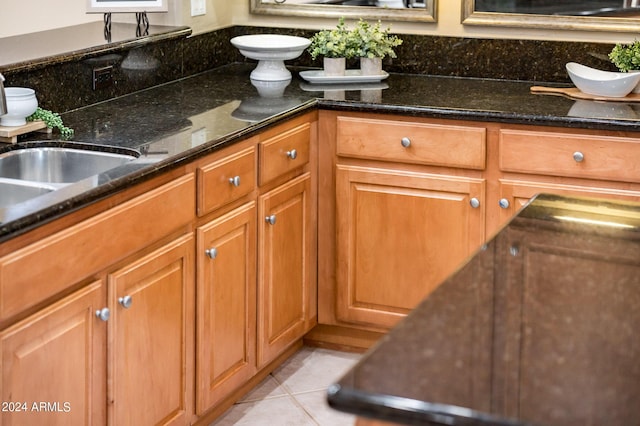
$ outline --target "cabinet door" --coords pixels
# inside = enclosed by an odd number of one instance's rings
[[[310,173],[306,173],[259,197],[259,274],[258,297],[258,365],[262,366],[274,358],[291,344],[300,338],[311,326],[311,311],[310,302],[313,289],[312,272],[316,266],[311,257],[314,232],[311,217]]]
[[[535,195],[541,193],[590,197],[607,198],[635,201],[640,201],[640,192],[631,190],[590,187],[585,187],[576,185],[556,184],[531,181],[526,181],[502,179],[500,182],[500,199],[499,204],[500,208],[499,221],[499,226],[501,226],[510,219]]]
[[[422,173],[338,165],[336,174],[337,226],[337,289],[336,308],[338,320],[381,328],[390,328],[402,318],[442,281],[456,269],[462,261],[484,242],[484,180]]]
[[[1,425],[103,425],[106,421],[106,360],[105,353],[107,324],[96,317],[95,312],[105,307],[102,282],[95,282],[2,332],[0,336],[2,355],[2,399],[3,405]]]
[[[188,419],[192,385],[193,365],[189,355],[193,349],[193,321],[194,315],[193,236],[185,236],[166,245],[109,276],[109,297],[112,314],[109,330],[109,403],[109,422],[114,425],[137,425],[186,424]]]
[[[229,393],[250,379],[256,371],[256,204],[251,202],[197,229],[197,341],[196,383],[197,413],[201,414]]]

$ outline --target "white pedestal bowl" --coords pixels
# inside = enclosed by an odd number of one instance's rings
[[[240,52],[244,56],[258,61],[258,65],[252,72],[250,76],[252,80],[266,81],[285,81],[291,79],[291,73],[284,64],[284,60],[290,60],[299,57],[310,44],[310,40],[306,38],[294,36],[271,34],[257,34],[234,37],[230,41]]]

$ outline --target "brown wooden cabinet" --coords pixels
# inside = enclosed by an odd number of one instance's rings
[[[64,411],[71,403],[71,414],[53,417],[4,415],[2,424],[188,424],[204,422],[237,399],[253,379],[272,370],[315,323],[316,315],[316,252],[317,111],[292,119],[105,200],[0,246],[0,343],[2,350],[2,400],[47,401]],[[273,216],[273,224],[264,221]]]
[[[538,127],[409,117],[383,114],[323,111],[320,117],[322,149],[319,153],[319,322],[326,328],[311,337],[320,341],[350,345],[370,344],[377,335],[362,335],[359,331],[383,332],[407,314],[416,304],[522,207],[534,194],[545,193],[640,200],[639,138],[632,133]]]
[[[272,360],[294,342],[300,339],[311,328],[313,315],[311,305],[315,295],[314,264],[312,248],[315,241],[315,228],[312,221],[311,176],[308,172],[259,197],[259,246],[258,317],[258,365],[263,366]]]
[[[391,327],[411,310],[484,241],[484,181],[477,179],[366,167],[338,165],[336,175],[337,219],[337,320],[346,322],[381,327]]]
[[[327,113],[323,118],[327,152],[321,153],[321,178],[319,215],[321,280],[319,284],[320,321],[325,324],[355,326],[366,329],[384,331],[396,324],[484,241],[485,195],[486,131],[483,127],[437,123],[428,121],[369,114]]]
[[[506,222],[532,197],[539,193],[545,193],[631,200],[640,200],[640,169],[639,162],[640,140],[634,137],[624,136],[601,135],[590,133],[569,132],[560,130],[545,131],[529,128],[501,128],[498,134],[498,164],[501,174],[498,187],[499,224]]]
[[[194,326],[194,258],[193,237],[189,235],[177,239],[113,273],[108,275],[109,305],[112,313],[109,321],[109,361],[108,365],[109,401],[109,424],[115,425],[134,424],[185,424],[190,420],[193,383],[193,363],[192,359]]]
[[[202,414],[251,378],[256,372],[256,206],[253,200],[213,220],[197,229],[197,304],[196,327],[197,332],[196,413]]]
[[[275,367],[280,356],[297,343],[315,322],[316,270],[316,234],[314,209],[316,192],[312,190],[316,174],[311,170],[316,161],[311,156],[316,125],[314,113],[291,120],[204,159],[198,166],[198,195],[199,205],[198,214],[202,217],[196,230],[197,270],[196,361],[196,414],[204,420],[229,404],[252,379]]]
[[[101,281],[95,281],[50,306],[4,330],[0,335],[2,386],[2,418],[0,423],[4,425],[62,425],[77,424],[98,426],[106,423],[106,345],[107,323],[96,317],[95,312],[104,308],[104,288]]]

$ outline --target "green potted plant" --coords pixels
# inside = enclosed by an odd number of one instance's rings
[[[640,41],[637,40],[629,44],[622,44],[620,43],[616,44],[608,56],[612,63],[622,72],[640,72]],[[640,93],[640,84],[634,88],[633,93]]]
[[[402,44],[402,40],[398,36],[389,34],[390,28],[382,29],[380,21],[372,25],[366,21],[360,19],[353,30],[353,38],[357,39],[357,46],[356,56],[360,58],[360,64],[362,75],[379,75],[382,71],[382,59],[388,56],[392,58],[397,57],[394,48]]]
[[[356,45],[355,45],[352,32],[348,30],[342,16],[336,28],[329,30],[323,30],[318,32],[312,36],[310,45],[308,51],[314,60],[318,57],[323,57],[323,61],[324,71],[326,75],[345,75],[346,59],[352,58],[356,53]]]

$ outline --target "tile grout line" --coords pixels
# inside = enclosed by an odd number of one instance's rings
[[[295,393],[288,388],[284,383],[281,383],[272,373],[272,375],[278,386],[282,388],[291,399],[293,400],[294,404],[304,411],[304,412],[316,425],[321,426],[314,416],[309,412],[302,402],[297,399],[295,395],[298,395],[325,390],[325,388],[320,388],[316,390],[310,390],[308,391]]]

